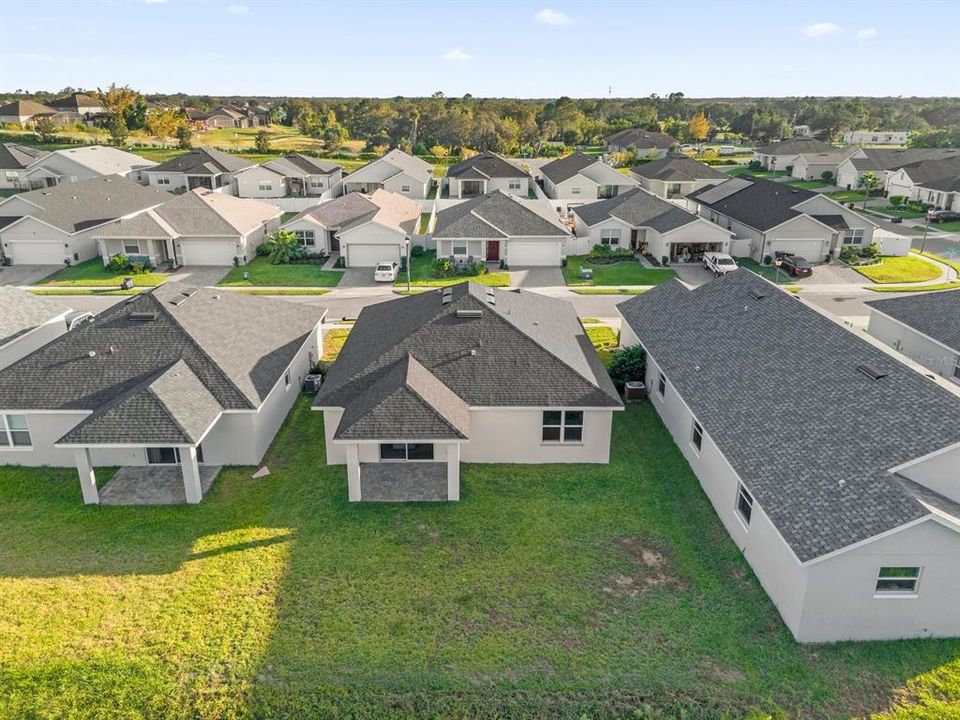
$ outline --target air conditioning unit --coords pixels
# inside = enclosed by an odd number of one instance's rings
[[[323,375],[316,373],[311,373],[306,376],[303,385],[303,392],[310,394],[314,394],[318,393],[322,385],[323,379]]]

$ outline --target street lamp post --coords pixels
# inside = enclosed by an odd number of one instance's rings
[[[407,286],[407,291],[409,294],[411,290],[410,259],[410,239],[406,237],[405,244],[406,264]]]
[[[926,242],[929,225],[929,219],[925,218],[924,227],[923,237],[922,237],[920,253],[922,255],[925,249],[925,242]]]

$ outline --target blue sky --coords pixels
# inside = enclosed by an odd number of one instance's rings
[[[440,90],[449,95],[528,97],[626,97],[682,91],[689,97],[817,95],[960,95],[960,1],[918,0],[911,2],[599,2],[396,2],[247,0],[0,0],[0,90],[57,90],[66,86],[93,88],[115,81],[145,92],[319,96],[421,96]]]

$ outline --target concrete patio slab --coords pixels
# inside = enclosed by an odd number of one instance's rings
[[[99,490],[100,503],[106,505],[165,505],[186,503],[182,474],[180,466],[129,466],[120,468],[111,480]],[[202,493],[206,494],[222,467],[201,465],[199,469]]]
[[[360,463],[361,501],[380,502],[447,501],[447,463],[429,462],[385,462],[383,463]]]
[[[40,281],[63,268],[63,266],[41,265],[13,265],[9,266],[0,266],[0,285],[4,285],[23,286],[32,285]]]

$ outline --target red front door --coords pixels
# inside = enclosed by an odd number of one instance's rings
[[[486,261],[499,261],[500,257],[500,241],[487,241],[487,250]]]

